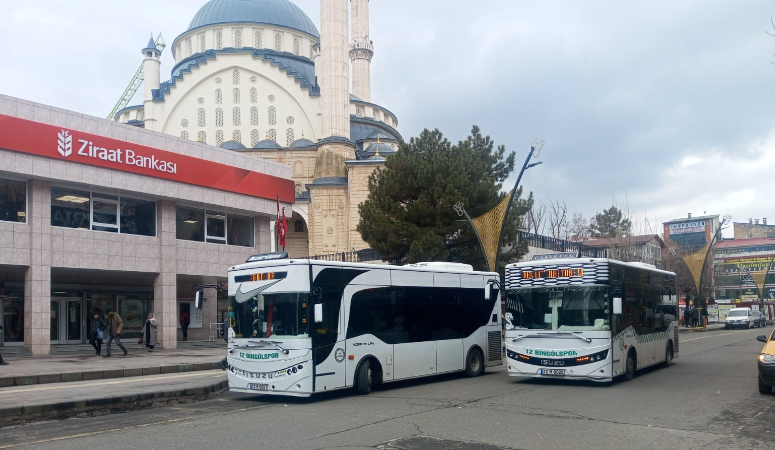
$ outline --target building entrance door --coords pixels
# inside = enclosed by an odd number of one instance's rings
[[[74,344],[82,342],[82,299],[79,297],[51,297],[50,325],[50,338],[52,344]]]

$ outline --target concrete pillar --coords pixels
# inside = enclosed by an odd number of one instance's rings
[[[369,31],[369,0],[352,0],[352,37],[349,54],[352,64],[352,88],[353,94],[362,100],[367,102],[371,102],[370,83],[370,64],[374,53]]]
[[[175,210],[175,203],[171,201],[158,201],[159,215],[157,233],[161,242],[161,271],[156,277],[154,284],[154,307],[157,319],[160,323],[158,333],[158,342],[166,349],[177,349],[177,252]]]
[[[349,100],[349,86],[348,33],[348,7],[347,0],[321,0],[321,71],[319,77],[319,83],[321,87],[322,121],[322,137],[341,137],[350,139]]]
[[[29,194],[31,198],[27,218],[30,229],[30,265],[25,273],[24,292],[24,344],[27,350],[35,356],[44,356],[50,353],[50,317],[51,273],[51,183],[33,179],[29,184]]]

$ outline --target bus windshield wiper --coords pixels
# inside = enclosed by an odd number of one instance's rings
[[[584,336],[577,332],[561,331],[550,333],[538,333],[538,336],[543,337],[550,337],[560,335],[571,335],[588,343],[592,342],[591,338],[584,337]]]
[[[278,343],[274,341],[270,341],[266,340],[268,341],[248,341],[249,343],[266,344],[270,344],[280,350],[285,354],[289,354],[289,350],[285,349],[279,345],[278,344]]]
[[[517,336],[513,338],[512,337],[512,342],[514,342],[518,340],[519,339],[526,337],[525,335],[519,335]]]

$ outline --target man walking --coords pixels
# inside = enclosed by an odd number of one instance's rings
[[[189,329],[190,321],[190,316],[188,312],[184,311],[180,314],[179,321],[182,331],[183,341],[187,341],[188,327]]]
[[[8,363],[3,360],[2,355],[1,353],[0,356],[0,365],[8,365]],[[0,331],[4,330],[3,329],[3,327],[0,323]]]
[[[107,313],[107,327],[108,333],[107,348],[105,357],[111,357],[111,344],[114,339],[117,344],[123,351],[125,356],[129,353],[122,343],[119,336],[123,333],[123,323],[121,317],[116,312],[111,309],[109,309]]]

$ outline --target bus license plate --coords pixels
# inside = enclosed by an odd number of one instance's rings
[[[248,385],[248,389],[255,390],[268,390],[268,384],[263,384],[249,383]]]
[[[565,376],[565,369],[540,369],[540,374],[544,375],[561,376]]]

